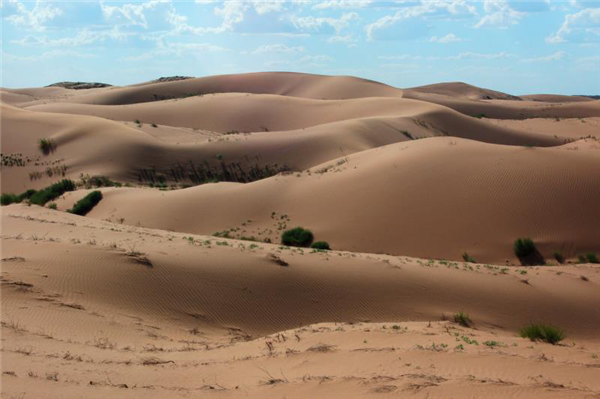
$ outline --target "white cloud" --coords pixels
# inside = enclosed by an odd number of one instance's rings
[[[218,52],[227,51],[228,49],[218,46],[206,43],[189,43],[175,42],[167,43],[160,40],[157,43],[157,48],[137,56],[131,56],[122,58],[123,61],[137,61],[158,59],[167,57],[174,57],[197,56],[202,53],[209,52]]]
[[[521,18],[523,18],[526,14],[525,12],[517,11],[511,7],[507,0],[484,0],[484,10],[487,14],[483,16],[475,26],[477,28],[487,27],[506,28],[511,25],[517,24]]]
[[[348,27],[352,21],[360,19],[356,12],[351,12],[349,13],[344,13],[340,18],[320,17],[313,17],[313,16],[294,18],[292,21],[295,27],[301,30],[318,31],[324,27],[329,27],[335,30],[336,34],[339,35],[341,30]]]
[[[483,59],[487,60],[496,59],[505,59],[517,57],[513,54],[504,52],[494,53],[484,53],[466,52],[462,52],[457,55],[453,56],[446,57],[446,59],[451,60],[474,59]]]
[[[308,55],[303,57],[298,61],[301,62],[326,62],[331,61],[334,59],[326,55]]]
[[[83,53],[79,51],[67,50],[61,50],[57,49],[55,50],[47,51],[40,54],[39,55],[23,56],[16,55],[3,52],[2,54],[2,58],[7,61],[25,61],[29,62],[34,61],[42,61],[50,59],[63,57],[74,58],[94,58],[99,57],[96,55]]]
[[[440,19],[449,19],[475,15],[477,14],[476,8],[471,4],[464,0],[440,0],[438,1],[422,1],[417,5],[404,7],[392,15],[385,16],[366,26],[365,30],[367,34],[368,40],[376,40],[385,36],[390,33],[398,30],[395,26],[398,22],[408,20],[414,18],[425,18],[434,17]]]
[[[338,35],[332,36],[327,39],[327,42],[335,44],[336,43],[352,44],[357,41],[352,34],[349,34],[344,36]]]
[[[63,14],[62,10],[52,5],[42,1],[37,0],[33,9],[30,12],[23,3],[17,0],[10,0],[8,4],[12,5],[15,9],[15,13],[5,18],[15,25],[27,27],[37,31],[44,31],[46,27],[44,24]]]
[[[140,26],[144,28],[148,28],[148,24],[146,16],[146,11],[155,9],[160,4],[170,3],[170,0],[151,0],[151,1],[139,3],[129,3],[116,6],[108,5],[103,1],[100,2],[101,11],[104,17],[107,21],[123,21],[125,25]]]
[[[556,61],[561,60],[567,55],[564,51],[559,51],[555,53],[547,56],[521,59],[519,62],[524,63],[543,63]]]
[[[574,14],[567,14],[563,23],[556,33],[547,37],[546,40],[547,43],[560,43],[567,42],[569,37],[575,34],[590,34],[593,36],[591,37],[600,36],[600,8],[586,8]]]
[[[87,29],[80,30],[75,36],[56,39],[51,39],[47,37],[28,35],[21,39],[12,41],[12,43],[28,46],[31,45],[61,47],[72,47],[88,45],[97,42],[102,42],[108,39],[121,41],[134,34],[120,31],[117,25],[113,29],[106,31],[91,31]]]
[[[458,37],[454,34],[450,33],[440,38],[434,36],[429,39],[430,42],[435,42],[439,43],[444,44],[463,41],[464,40]]]
[[[328,0],[326,1],[322,1],[313,6],[312,8],[317,10],[322,9],[340,9],[359,8],[363,8],[371,4],[374,0]]]
[[[273,44],[271,45],[263,45],[257,48],[256,50],[252,51],[252,54],[275,53],[295,53],[304,52],[305,48],[300,46],[296,47],[289,47],[285,45],[281,44]]]

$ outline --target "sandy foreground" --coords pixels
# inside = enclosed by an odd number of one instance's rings
[[[86,90],[53,88],[1,89],[2,194],[42,188],[62,178],[80,179],[81,174],[102,175],[130,187],[101,187],[104,198],[85,218],[64,212],[91,190],[82,188],[55,199],[56,210],[24,203],[1,207],[1,398],[176,398],[180,397],[317,398],[413,397],[418,398],[599,398],[600,390],[600,267],[596,264],[577,264],[577,254],[600,251],[600,101],[580,97],[537,95],[516,97],[455,82],[402,90],[358,78],[279,73],[222,76]],[[198,165],[215,170],[286,169],[252,182],[225,181],[198,185],[189,175]],[[296,225],[312,229],[317,239],[331,243],[332,252],[279,246],[281,232]],[[558,345],[528,341],[517,332],[532,321],[553,324],[564,329],[568,337]],[[511,249],[516,237],[532,237],[549,264],[545,266],[521,266]],[[453,322],[454,313],[467,312],[474,324],[467,328]],[[51,137],[57,148],[43,156],[36,142]],[[561,266],[551,257],[559,249],[568,261]],[[22,159],[22,166],[3,163],[6,157]],[[148,176],[166,179],[161,191]],[[479,263],[462,261],[465,250]],[[229,238],[213,236],[227,230]]]

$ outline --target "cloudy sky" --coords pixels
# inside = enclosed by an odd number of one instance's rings
[[[600,0],[534,1],[486,0],[482,1],[440,0],[354,1],[350,0],[232,1],[191,0],[113,1],[45,1],[1,0],[2,87],[40,86],[63,80],[95,81],[124,85],[171,75],[199,76],[258,71],[291,71],[337,75],[353,75],[376,80],[399,87],[408,87],[446,81],[461,81],[514,94],[548,92],[566,94],[600,94]]]

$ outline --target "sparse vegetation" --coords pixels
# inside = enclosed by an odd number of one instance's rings
[[[522,265],[544,265],[545,263],[544,259],[537,249],[532,239],[528,238],[518,238],[514,243],[513,249],[515,254],[519,259]]]
[[[309,230],[305,229],[301,227],[297,227],[292,229],[285,231],[282,236],[282,243],[283,245],[299,247],[309,247],[312,243],[314,239],[313,233]]]
[[[72,209],[68,210],[68,212],[83,216],[85,215],[99,203],[102,198],[102,193],[96,190],[89,193],[83,198],[75,203]]]
[[[314,242],[310,247],[314,249],[325,250],[329,250],[331,249],[329,244],[327,242],[323,241],[316,241],[318,242]]]
[[[64,179],[60,181],[34,193],[29,199],[30,203],[42,206],[48,202],[53,200],[57,198],[66,192],[75,190],[76,187],[74,182],[68,179]]]
[[[528,338],[532,341],[541,341],[549,343],[554,345],[566,338],[566,334],[560,329],[556,327],[549,325],[539,323],[537,324],[533,323],[526,327],[525,327],[520,330],[520,336],[524,338]]]
[[[22,202],[19,200],[19,196],[9,193],[2,193],[0,197],[0,204],[3,206],[9,205],[13,203],[17,203]]]
[[[454,322],[464,327],[470,327],[472,323],[472,321],[469,316],[469,315],[461,311],[454,315]]]
[[[585,255],[585,256],[581,254],[579,257],[580,263],[586,263],[596,264],[600,263],[598,259],[597,254],[594,252],[590,252],[586,254]],[[582,262],[582,256],[584,261]]]
[[[470,255],[466,252],[465,251],[462,255],[463,260],[466,262],[472,263],[476,263],[476,260]]]
[[[556,261],[561,264],[564,264],[565,260],[565,259],[563,255],[560,251],[555,250],[554,252],[553,250],[553,256]]]
[[[50,209],[57,210],[57,204],[53,202],[49,204],[48,207]]]
[[[84,188],[89,189],[95,187],[108,187],[121,186],[121,184],[117,182],[111,181],[108,177],[101,175],[95,175],[91,176],[88,174],[80,174],[80,183]]]
[[[38,142],[38,147],[42,152],[44,155],[48,155],[56,150],[56,144],[53,139],[49,139],[43,138],[45,139],[40,139]]]

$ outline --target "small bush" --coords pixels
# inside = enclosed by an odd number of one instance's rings
[[[454,322],[464,327],[470,327],[472,323],[471,319],[470,319],[469,315],[461,311],[461,312],[456,313],[454,316]]]
[[[598,264],[599,262],[597,255],[593,252],[590,252],[586,254],[586,259],[588,263]]]
[[[595,252],[590,252],[586,254],[578,254],[578,263],[582,264],[585,263],[591,263],[595,264],[600,263],[597,256]]]
[[[89,193],[83,198],[75,203],[72,209],[68,210],[68,212],[83,216],[93,209],[100,201],[103,197],[101,192],[96,190]]]
[[[32,204],[43,206],[48,202],[58,197],[66,192],[75,190],[75,183],[68,179],[64,179],[60,181],[34,193],[29,199]]]
[[[301,247],[309,247],[313,241],[314,237],[312,231],[308,230],[301,227],[296,227],[296,228],[285,231],[282,236],[282,245]]]
[[[38,146],[44,155],[48,155],[53,152],[55,151],[56,147],[54,140],[50,139],[40,139],[38,142]]]
[[[563,255],[560,251],[553,251],[553,256],[557,262],[561,263],[559,264],[564,264],[565,260],[565,259]]]
[[[521,337],[528,338],[533,341],[541,341],[549,343],[554,345],[555,344],[566,338],[565,332],[556,327],[548,325],[542,324],[532,324],[528,326],[521,329],[520,332]]]
[[[3,206],[9,205],[13,203],[17,203],[21,202],[21,201],[17,195],[9,193],[5,193],[0,195],[0,204]]]
[[[514,253],[519,259],[522,265],[542,265],[545,263],[543,258],[537,249],[533,241],[529,238],[518,238],[514,243]]]
[[[327,242],[323,241],[317,241],[319,242],[314,242],[311,246],[311,248],[315,249],[324,250],[329,250],[331,249],[329,244]]]
[[[462,257],[465,262],[476,263],[476,260],[466,252],[465,251],[462,255]]]
[[[26,199],[30,199],[37,191],[33,189],[29,189],[19,195],[19,202],[21,202]]]
[[[57,204],[53,202],[49,204],[48,207],[50,209],[57,210]]]
[[[151,126],[154,128],[157,128],[158,127],[157,124],[153,123],[152,124]]]

